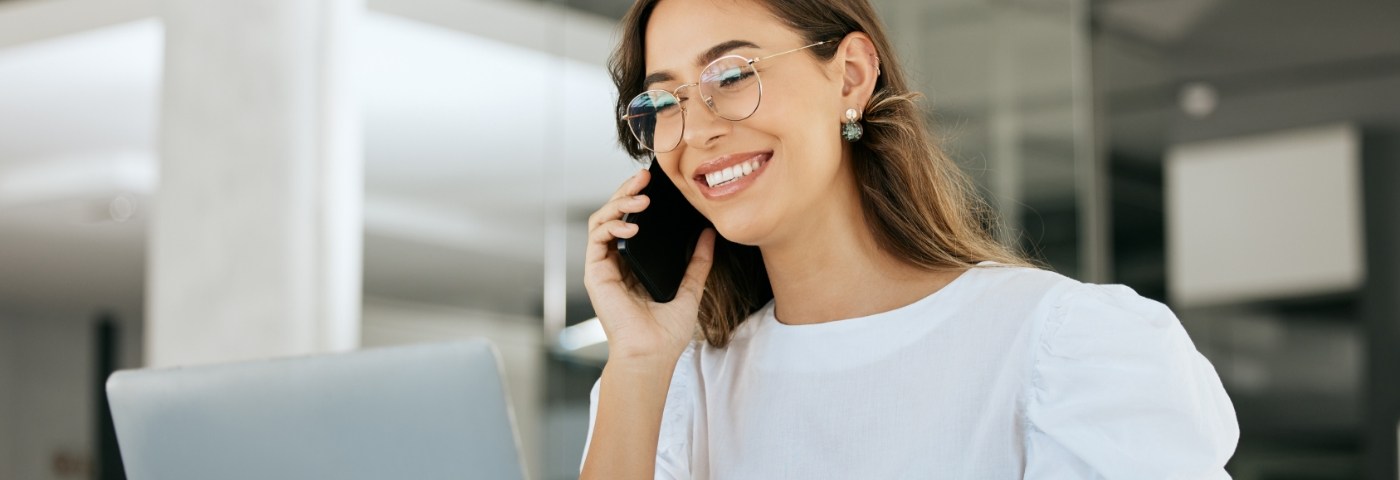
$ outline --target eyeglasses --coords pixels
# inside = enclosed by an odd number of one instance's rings
[[[628,103],[627,110],[619,119],[626,122],[641,147],[659,153],[669,152],[678,146],[683,136],[686,109],[682,104],[681,91],[694,86],[699,92],[700,98],[711,111],[721,118],[732,121],[739,121],[750,117],[759,106],[762,95],[762,82],[754,63],[832,42],[828,40],[762,57],[751,59],[736,55],[724,56],[708,64],[701,73],[699,82],[682,85],[671,91],[648,90],[639,94]]]

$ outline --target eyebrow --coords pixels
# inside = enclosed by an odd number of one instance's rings
[[[697,56],[695,63],[698,66],[707,65],[730,51],[741,48],[760,48],[757,44],[749,41],[736,39],[719,43]],[[675,77],[668,71],[662,71],[649,74],[644,78],[643,85],[643,90],[651,89],[652,84],[674,80]]]

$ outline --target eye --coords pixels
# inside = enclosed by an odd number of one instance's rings
[[[739,84],[753,76],[751,69],[744,67],[731,67],[720,72],[719,79],[719,85],[722,87],[730,87]]]
[[[679,100],[672,96],[667,96],[664,98],[657,99],[654,103],[655,110],[658,114],[673,110],[679,105]]]

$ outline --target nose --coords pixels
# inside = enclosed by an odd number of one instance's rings
[[[689,147],[705,149],[710,148],[718,139],[731,130],[731,122],[720,117],[714,112],[713,108],[698,90],[692,87],[694,94],[691,99],[696,102],[685,110],[686,120],[682,141]]]

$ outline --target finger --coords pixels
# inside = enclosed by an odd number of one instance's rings
[[[601,224],[608,221],[621,218],[623,213],[636,213],[645,210],[649,204],[649,198],[645,195],[634,195],[615,199],[610,201],[589,217],[589,229],[591,230]]]
[[[712,228],[706,228],[701,234],[698,240],[693,254],[680,287],[680,291],[690,294],[694,300],[698,301],[703,293],[705,282],[713,264],[716,231]]]
[[[644,168],[633,176],[624,181],[614,193],[610,199],[613,200],[627,196],[635,195],[650,181],[650,173],[648,169]]]
[[[617,210],[606,208],[611,204],[624,199],[637,196],[645,185],[649,183],[650,179],[650,173],[648,169],[643,169],[623,183],[614,193],[601,209],[589,217],[589,228],[592,229],[597,225],[612,218],[621,217],[617,214]]]
[[[589,231],[589,242],[585,258],[587,263],[605,260],[611,248],[613,248],[612,241],[617,238],[630,238],[635,235],[639,228],[637,225],[617,220],[611,220]]]
[[[618,220],[612,220],[604,223],[590,233],[590,241],[601,242],[608,242],[617,238],[631,238],[638,230],[638,225]]]

